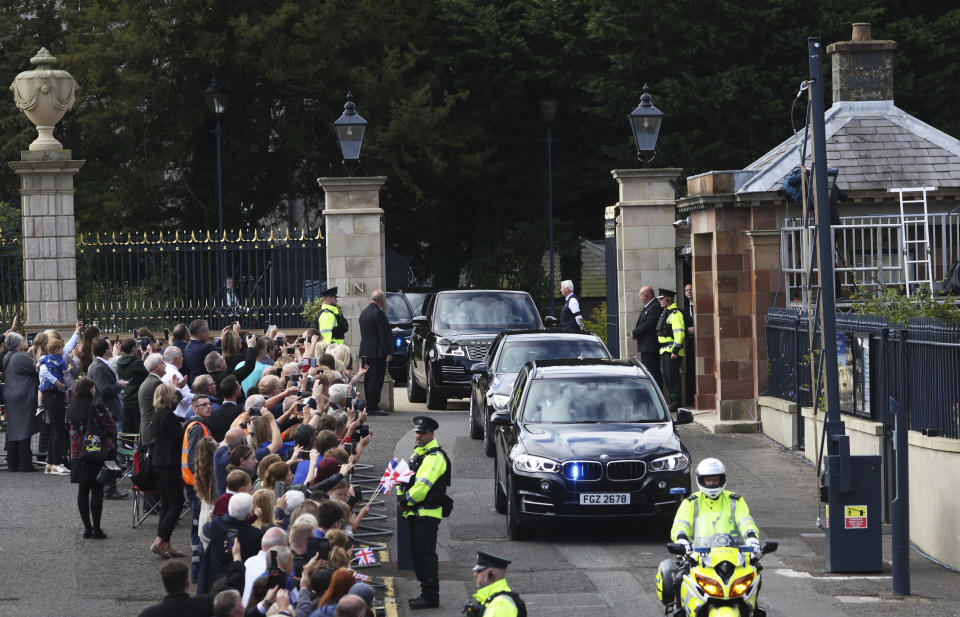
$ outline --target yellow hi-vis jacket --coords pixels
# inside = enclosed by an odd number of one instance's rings
[[[501,592],[508,592],[512,591],[504,578],[480,588],[473,596],[479,603],[485,607],[482,617],[517,617],[518,613],[518,609],[511,596],[504,593],[495,597],[491,600],[491,596]]]
[[[398,487],[397,494],[399,502],[404,506],[403,517],[413,516],[442,518],[442,508],[439,504],[435,507],[428,507],[421,505],[426,498],[429,491],[447,470],[447,462],[444,454],[437,450],[424,456],[428,450],[440,448],[438,442],[434,439],[424,446],[418,446],[414,448],[414,453],[423,457],[422,461],[410,483],[402,487]]]
[[[676,542],[682,533],[692,544],[696,545],[698,539],[705,539],[716,534],[738,534],[744,538],[751,534],[759,538],[759,531],[750,513],[745,499],[734,493],[724,490],[717,499],[711,499],[699,491],[683,500],[676,514],[670,535],[672,541]]]
[[[664,314],[661,318],[660,326],[658,330],[658,341],[661,345],[660,354],[669,353],[675,354],[682,357],[686,354],[683,345],[685,333],[685,327],[682,313],[675,302],[664,309]]]
[[[321,342],[328,344],[344,344],[344,338],[333,339],[333,330],[337,324],[336,315],[342,311],[338,305],[329,305],[325,303],[321,305],[321,311],[318,318],[318,328],[320,331]]]

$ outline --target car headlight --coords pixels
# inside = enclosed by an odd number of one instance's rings
[[[659,458],[652,461],[649,464],[651,471],[673,471],[686,469],[689,465],[689,459],[683,454],[676,454]]]
[[[523,472],[537,472],[558,473],[560,470],[560,463],[547,458],[525,454],[519,454],[513,461],[514,468],[518,471]]]
[[[499,409],[505,409],[507,406],[510,399],[510,395],[498,394],[493,394],[490,398],[492,404],[494,408]]]
[[[436,345],[436,350],[440,355],[459,356],[466,356],[463,348],[456,344],[438,342]]]

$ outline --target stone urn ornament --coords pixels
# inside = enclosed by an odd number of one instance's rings
[[[73,77],[66,71],[52,68],[57,61],[46,48],[42,48],[29,62],[37,68],[19,73],[11,85],[17,107],[26,114],[29,120],[37,127],[38,138],[29,145],[29,151],[62,150],[63,146],[53,135],[54,126],[74,104],[77,84]]]

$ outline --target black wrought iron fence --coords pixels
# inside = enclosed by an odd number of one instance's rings
[[[317,295],[325,278],[325,253],[320,229],[296,232],[274,230],[246,232],[227,231],[219,240],[207,233],[100,234],[79,236],[77,246],[78,316],[90,323],[96,322],[105,332],[125,332],[142,325],[155,329],[200,318],[207,319],[215,328],[239,318],[244,328],[262,328],[269,324],[294,328],[305,325],[301,313],[304,303]],[[223,284],[228,276],[233,278],[233,294],[229,300]]]
[[[0,235],[0,323],[3,327],[1,331],[6,330],[15,316],[22,319],[23,290],[22,275],[23,264],[21,246],[18,239],[7,240]]]
[[[910,418],[910,428],[928,434],[960,439],[960,328],[955,324],[934,319],[912,320],[906,328],[891,327],[884,318],[848,313],[837,313],[837,347],[841,392],[841,413],[869,418],[892,428],[893,422],[886,402],[891,395],[907,408]],[[810,353],[806,313],[789,309],[769,309],[767,317],[766,335],[770,373],[768,395],[810,406]]]

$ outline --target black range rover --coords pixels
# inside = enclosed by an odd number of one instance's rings
[[[675,422],[661,393],[646,370],[635,360],[556,360],[526,363],[516,378],[507,409],[491,415],[495,447],[495,510],[506,514],[508,537],[521,540],[532,527],[553,520],[620,518],[641,519],[663,527],[671,521],[681,500],[691,489],[690,454],[679,438],[675,425],[694,421],[690,410],[680,409]]]
[[[413,332],[410,338],[407,387],[408,399],[412,402],[426,402],[429,409],[444,409],[448,398],[466,398],[471,394],[471,367],[485,358],[492,341],[500,331],[521,329],[538,330],[543,329],[543,323],[532,298],[528,293],[520,291],[466,289],[442,291],[428,297],[419,316],[413,318]]]

